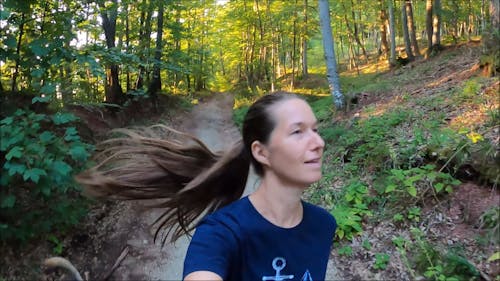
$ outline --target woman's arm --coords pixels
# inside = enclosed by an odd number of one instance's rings
[[[224,280],[217,274],[209,271],[198,271],[188,274],[184,279],[184,281],[194,281],[198,280],[203,281],[220,281]]]

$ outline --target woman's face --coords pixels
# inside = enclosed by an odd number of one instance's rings
[[[268,143],[266,146],[268,153],[268,165],[266,165],[265,173],[274,173],[284,184],[304,188],[317,181],[321,178],[322,155],[325,143],[319,135],[317,131],[317,121],[309,105],[304,101],[300,99],[289,99],[275,105],[270,109],[276,121],[276,126],[272,132]]]

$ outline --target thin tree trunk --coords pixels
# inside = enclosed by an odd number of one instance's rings
[[[394,13],[394,9],[393,0],[388,0],[389,8],[388,6],[389,12],[389,21],[390,41],[391,42],[390,47],[390,55],[389,62],[391,66],[395,66],[396,64],[396,38],[395,33],[396,31],[395,26]]]
[[[426,0],[426,26],[427,42],[427,46],[426,57],[428,57],[431,55],[433,46],[433,0]]]
[[[401,7],[402,13],[402,25],[404,38],[405,46],[405,50],[407,54],[408,59],[412,62],[415,58],[411,48],[411,43],[408,28],[408,23],[407,18],[406,7],[405,3],[402,3],[402,9]]]
[[[433,34],[432,39],[433,45],[433,49],[440,49],[441,47],[441,0],[434,0],[434,7],[433,28]]]
[[[130,38],[129,15],[129,6],[130,5],[126,4],[126,11],[125,22],[126,26],[125,30],[126,50],[128,54],[130,51]],[[128,68],[127,67],[126,76],[126,92],[129,92],[131,88],[130,77],[130,72]]]
[[[406,0],[406,9],[408,21],[408,29],[411,40],[411,44],[413,48],[414,55],[419,58],[420,54],[420,53],[417,40],[416,37],[416,28],[414,23],[413,10],[412,4],[411,0]]]
[[[164,7],[163,1],[159,1],[158,4],[157,29],[156,43],[155,54],[154,58],[155,60],[152,80],[148,88],[148,93],[152,100],[156,109],[157,92],[161,89],[161,67],[160,69],[162,51],[163,43],[162,45],[163,27],[163,23]]]
[[[20,58],[20,52],[22,39],[24,32],[25,19],[26,17],[25,13],[22,13],[20,26],[19,27],[19,34],[16,49],[15,69],[13,74],[12,76],[11,87],[11,91],[16,93],[17,89],[17,78],[19,74]]]
[[[143,11],[141,14],[141,28],[139,36],[140,37],[140,41],[139,45],[142,52],[141,58],[144,63],[150,60],[149,53],[151,41],[151,37],[152,27],[151,20],[154,8],[153,1],[149,1],[149,4],[147,4],[147,0],[143,0],[142,7]],[[145,67],[141,65],[139,69],[137,80],[135,84],[135,89],[141,89],[147,81],[149,75],[147,72]]]
[[[492,30],[496,30],[498,33],[498,31],[500,27],[500,1],[498,0],[490,0],[490,19]]]
[[[386,57],[389,50],[389,47],[387,39],[387,12],[385,7],[385,3],[383,3],[387,0],[379,0],[380,8],[380,26],[381,46],[381,54],[385,57]]]
[[[346,14],[345,17],[346,25],[349,31],[352,35],[359,48],[361,48],[364,57],[367,63],[368,61],[368,55],[364,46],[360,40],[359,38],[359,34],[357,26],[356,21],[354,10],[352,10],[353,24],[353,29],[351,29],[349,21]],[[351,1],[352,7],[353,5],[353,4],[352,0]],[[345,5],[344,6],[344,10],[346,10]]]
[[[330,91],[332,95],[335,106],[338,110],[344,107],[344,97],[340,90],[340,82],[337,70],[337,63],[335,57],[334,43],[332,34],[331,29],[330,16],[329,5],[328,0],[318,0],[318,7],[319,11],[321,28],[323,37],[323,41],[324,53],[327,66],[327,76],[329,83]]]
[[[307,55],[307,37],[308,37],[307,33],[308,15],[308,0],[304,0],[303,12],[304,14],[304,25],[302,37],[302,74],[305,78],[308,74],[308,67],[307,62],[308,64]]]
[[[119,69],[118,65],[114,64],[107,65],[106,76],[105,90],[106,102],[114,104],[121,104],[123,98],[123,91],[120,85],[119,78]],[[111,49],[115,47],[116,26],[117,14],[117,0],[114,0],[114,5],[111,6],[110,10],[105,10],[109,8],[107,8],[102,4],[101,8],[102,26],[105,34],[106,44],[108,49]]]

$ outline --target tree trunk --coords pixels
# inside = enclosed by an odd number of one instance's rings
[[[402,26],[404,38],[405,46],[405,50],[409,61],[413,61],[415,58],[412,51],[411,46],[410,38],[408,28],[408,23],[405,3],[402,3],[402,9],[401,7],[402,13]]]
[[[368,55],[364,46],[359,38],[359,34],[354,11],[353,9],[351,13],[352,14],[353,22],[353,28],[351,29],[349,21],[346,14],[345,15],[345,19],[347,28],[352,35],[353,38],[357,44],[361,49],[363,53],[364,59],[365,57],[366,62],[368,62]],[[351,1],[352,6],[354,6],[352,0]],[[346,10],[345,5],[344,6],[344,10]]]
[[[340,83],[339,76],[337,70],[337,65],[335,56],[334,43],[332,34],[331,29],[330,16],[329,5],[328,0],[319,0],[318,5],[320,20],[321,28],[323,37],[323,41],[324,53],[327,66],[327,79],[328,77],[330,91],[332,95],[335,106],[338,110],[344,107],[344,97],[340,90]]]
[[[412,4],[411,0],[406,0],[406,9],[408,21],[408,29],[411,40],[411,44],[413,48],[413,52],[416,57],[420,57],[420,53],[417,40],[416,37],[416,28],[414,23],[413,10]]]
[[[389,50],[389,47],[387,39],[387,13],[385,5],[385,0],[379,0],[380,8],[380,23],[381,47],[381,51],[380,53],[385,57],[387,57],[387,54]]]
[[[17,90],[17,78],[19,74],[20,58],[20,52],[22,39],[24,32],[24,28],[25,20],[26,16],[25,13],[22,13],[20,26],[19,27],[19,34],[16,49],[15,69],[13,75],[12,74],[11,88],[11,92],[16,92]]]
[[[304,14],[304,27],[302,37],[302,74],[304,78],[308,75],[307,56],[307,30],[308,18],[307,14],[308,10],[307,11],[308,5],[308,0],[304,0],[303,12]]]
[[[498,0],[490,0],[490,19],[492,30],[496,30],[498,33],[498,31],[500,27],[500,1]]]
[[[155,52],[155,60],[152,79],[147,91],[152,101],[156,109],[157,92],[161,89],[161,67],[160,69],[162,51],[163,43],[162,45],[163,27],[163,23],[164,7],[163,1],[159,1],[158,4],[157,27],[156,45]]]
[[[428,57],[431,55],[433,46],[433,0],[426,0],[426,26],[427,42],[427,46],[426,57]]]
[[[118,65],[114,64],[108,64],[106,71],[105,92],[106,102],[114,104],[121,104],[123,99],[123,92],[119,80],[119,69]],[[102,21],[102,26],[105,34],[106,44],[108,49],[111,49],[115,47],[116,26],[117,14],[117,6],[118,8],[117,0],[113,0],[114,4],[109,9],[105,7],[103,3],[100,3],[102,11],[101,13]]]
[[[394,13],[394,9],[393,0],[388,0],[389,5],[388,10],[389,8],[389,19],[390,41],[391,42],[390,49],[390,55],[389,62],[391,66],[395,66],[396,64],[396,38],[395,33],[396,31],[395,26]]]
[[[149,1],[149,4],[147,4],[147,0],[143,0],[142,6],[141,19],[141,27],[139,36],[140,40],[139,46],[142,53],[141,58],[143,62],[149,61],[149,56],[147,53],[149,52],[150,46],[152,27],[151,20],[153,12],[153,1]],[[135,89],[141,89],[148,78],[148,74],[145,67],[142,64],[139,68],[139,71],[137,79],[135,83]]]
[[[432,41],[433,49],[440,49],[441,47],[441,0],[434,0],[434,7],[433,28],[433,32]]]

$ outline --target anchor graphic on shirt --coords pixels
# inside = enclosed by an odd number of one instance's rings
[[[294,275],[280,275],[281,270],[286,266],[286,260],[281,257],[277,257],[273,259],[272,264],[274,270],[276,270],[276,275],[274,276],[264,276],[262,277],[262,281],[271,280],[276,281],[280,281],[294,278]]]

